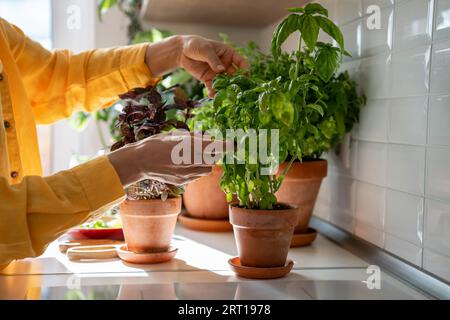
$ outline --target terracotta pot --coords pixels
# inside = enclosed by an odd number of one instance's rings
[[[298,222],[298,212],[297,207],[283,204],[287,209],[271,210],[258,210],[242,208],[232,205],[230,207],[230,221],[233,226],[235,238],[241,263],[243,266],[254,267],[280,267],[285,265],[289,248],[295,227]]]
[[[201,178],[189,184],[185,187],[185,191],[183,195],[183,202],[189,216],[202,219],[214,219],[221,220],[228,219],[228,205],[225,194],[220,187],[220,181],[223,171],[219,166],[214,166],[211,173],[207,176]]]
[[[293,163],[284,180],[276,194],[278,201],[292,204],[298,206],[299,216],[299,222],[295,229],[295,233],[306,233],[308,229],[309,224],[317,197],[323,178],[327,176],[327,160],[314,160],[312,161],[305,161],[301,163],[297,161]],[[287,163],[283,163],[280,167],[279,172],[283,171]]]
[[[176,225],[177,217],[181,210],[181,197],[170,198],[165,201],[159,199],[145,200],[125,200],[120,206],[120,210],[126,244],[130,251],[138,253],[162,252],[167,251],[171,243],[171,239]]]

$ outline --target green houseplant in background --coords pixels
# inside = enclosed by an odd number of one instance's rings
[[[144,0],[98,0],[97,5],[99,20],[102,21],[105,14],[113,8],[117,8],[121,12],[127,17],[129,22],[127,32],[129,44],[148,43],[156,42],[172,35],[171,31],[154,28],[146,28],[141,21],[140,14]],[[83,131],[87,126],[90,120],[93,119],[96,127],[99,139],[103,149],[107,150],[110,145],[120,139],[120,131],[117,125],[118,117],[121,111],[121,105],[117,104],[107,108],[99,110],[92,114],[84,112],[77,112],[70,118],[69,123],[72,127],[78,131]],[[191,99],[196,100],[204,97],[204,85],[185,71],[181,69],[165,76],[158,84],[158,90],[164,90],[174,86],[181,86]],[[111,140],[107,139],[103,133],[101,126],[102,123],[107,125]]]
[[[356,93],[355,86],[346,73],[336,75],[343,55],[348,55],[344,48],[344,41],[341,31],[327,16],[327,10],[318,4],[309,4],[302,8],[292,8],[288,17],[277,26],[272,39],[271,54],[263,54],[253,43],[240,51],[249,58],[251,65],[248,74],[242,71],[232,76],[220,75],[214,80],[215,97],[213,103],[201,108],[196,114],[194,121],[204,122],[204,129],[219,130],[224,137],[227,129],[242,130],[249,136],[253,129],[258,134],[268,129],[266,150],[258,149],[268,155],[268,163],[252,155],[246,138],[234,138],[235,143],[246,150],[244,155],[234,152],[231,163],[227,160],[222,163],[224,173],[221,180],[221,187],[226,192],[229,202],[236,193],[239,202],[230,205],[230,220],[234,228],[241,264],[252,267],[279,267],[285,264],[290,242],[301,212],[294,207],[295,201],[288,204],[280,203],[277,198],[284,179],[289,176],[291,167],[319,157],[324,152],[337,145],[357,120],[359,109],[365,100]],[[299,33],[298,48],[291,53],[283,52],[281,46],[292,33]],[[337,44],[318,42],[319,30],[329,35]],[[274,143],[271,139],[276,131],[278,135],[278,157],[273,150]],[[272,168],[271,174],[261,174],[261,168]],[[272,170],[281,164],[281,171]]]

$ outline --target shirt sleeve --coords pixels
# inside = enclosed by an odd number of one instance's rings
[[[125,195],[120,179],[107,157],[102,156],[66,171],[62,171],[50,177],[26,176],[21,183],[14,185],[9,185],[5,178],[0,178],[0,267],[4,267],[13,260],[28,257],[33,257],[42,254],[48,244],[72,227],[83,222],[88,218],[107,209],[123,200]]]
[[[37,123],[46,124],[60,119],[69,117],[74,111],[84,111],[91,112],[109,106],[117,99],[117,95],[126,92],[135,87],[141,87],[156,83],[159,79],[153,78],[150,71],[145,62],[147,44],[142,44],[112,48],[91,50],[75,54],[67,50],[61,50],[49,51],[36,42],[27,37],[20,29],[4,20],[0,19],[1,30],[6,34],[11,51],[18,67],[33,108],[33,112]]]

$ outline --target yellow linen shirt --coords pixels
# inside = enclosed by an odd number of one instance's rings
[[[118,176],[106,157],[100,157],[72,169],[47,177],[42,177],[35,123],[48,124],[66,117],[79,110],[92,111],[109,105],[117,99],[117,95],[139,86],[145,86],[155,82],[144,60],[147,45],[141,45],[93,50],[77,54],[64,50],[49,51],[25,36],[21,30],[0,18],[0,269],[13,260],[40,255],[48,244],[69,228],[83,222],[92,214],[116,203],[123,198],[124,192]]]

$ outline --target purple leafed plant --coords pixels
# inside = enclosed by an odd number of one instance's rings
[[[200,102],[190,100],[182,89],[175,86],[160,93],[154,86],[149,86],[145,88],[136,88],[119,96],[123,107],[121,114],[119,116],[117,125],[119,126],[122,138],[111,147],[111,151],[116,150],[128,144],[136,142],[157,134],[176,129],[188,129],[186,121],[192,117],[191,110],[196,107],[200,106]],[[127,198],[134,200],[156,199],[160,197],[163,201],[169,197],[175,197],[180,195],[184,191],[182,187],[163,183],[155,180],[145,179],[127,188]]]

